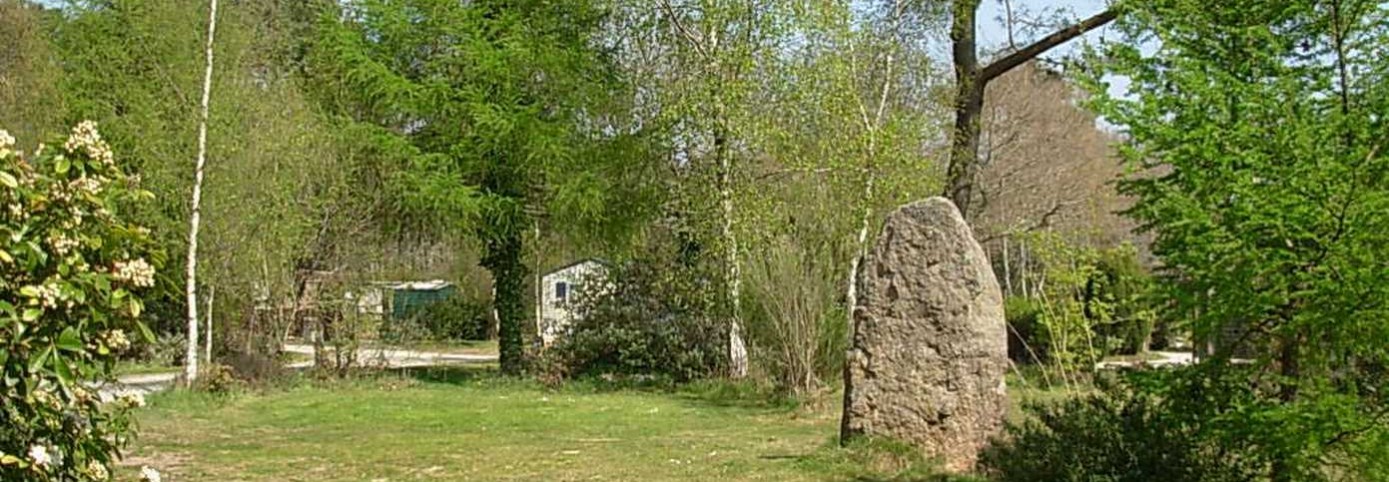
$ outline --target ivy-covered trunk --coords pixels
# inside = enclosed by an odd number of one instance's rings
[[[522,371],[524,349],[521,330],[527,317],[527,310],[525,306],[525,281],[528,271],[522,260],[524,244],[522,233],[517,229],[504,229],[489,236],[486,254],[481,263],[493,276],[495,293],[494,304],[498,319],[499,361],[501,373],[508,375],[519,375]]]

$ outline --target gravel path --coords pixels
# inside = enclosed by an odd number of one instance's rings
[[[389,368],[403,368],[492,363],[497,361],[497,355],[460,354],[452,353],[375,348],[362,348],[357,351],[357,361],[365,365]],[[128,395],[145,395],[164,390],[172,386],[180,372],[161,373],[119,376],[115,383],[101,384],[93,384],[100,396],[113,398]],[[314,356],[314,347],[310,345],[293,344],[286,344],[283,348],[285,352]],[[297,369],[312,367],[314,362],[309,360],[287,364],[286,367]]]

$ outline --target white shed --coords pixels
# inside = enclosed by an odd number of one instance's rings
[[[537,308],[537,330],[544,345],[549,346],[560,336],[564,334],[575,317],[570,304],[585,283],[601,280],[607,275],[607,263],[601,260],[589,258],[574,262],[545,274],[542,279],[540,304]]]

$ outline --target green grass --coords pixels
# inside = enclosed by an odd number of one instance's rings
[[[143,361],[122,361],[117,363],[112,374],[116,376],[139,375],[162,373],[174,373],[180,371],[181,367]]]
[[[139,413],[141,433],[127,460],[131,466],[150,465],[166,472],[165,480],[191,481],[556,480],[753,480],[786,481],[853,480],[927,480],[930,464],[892,444],[866,443],[845,450],[836,446],[839,408],[832,401],[813,408],[767,397],[756,389],[722,384],[703,384],[672,391],[632,389],[613,390],[582,383],[553,391],[528,382],[501,380],[473,369],[437,370],[326,385],[307,383],[285,390],[218,398],[204,394],[177,392],[151,397],[151,407]]]
[[[496,355],[498,351],[496,340],[488,340],[484,341],[424,341],[401,344],[367,343],[363,346],[417,351],[456,354]]]

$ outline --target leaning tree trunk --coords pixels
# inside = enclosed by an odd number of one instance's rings
[[[1117,19],[1119,12],[1112,7],[1090,18],[1066,27],[992,62],[981,68],[978,61],[976,35],[977,12],[982,0],[956,0],[952,5],[952,21],[951,28],[952,56],[956,79],[955,122],[952,138],[952,146],[944,195],[953,201],[967,221],[971,219],[971,204],[974,184],[980,167],[978,158],[981,115],[985,90],[988,82],[1057,46]]]
[[[205,49],[206,60],[201,101],[197,157],[195,169],[195,179],[192,193],[188,251],[187,257],[186,299],[188,314],[188,327],[185,372],[186,383],[191,386],[198,374],[198,333],[199,321],[197,309],[198,300],[196,279],[197,271],[198,237],[200,224],[201,190],[203,183],[207,141],[207,129],[214,60],[213,50],[216,26],[217,0],[210,0],[210,8]]]
[[[492,273],[494,284],[494,308],[497,314],[498,322],[499,363],[501,372],[507,375],[519,375],[523,370],[523,355],[524,349],[521,330],[527,315],[525,285],[527,270],[523,258],[524,248],[523,233],[518,229],[502,228],[504,232],[494,234],[488,242],[487,253],[481,263]]]

